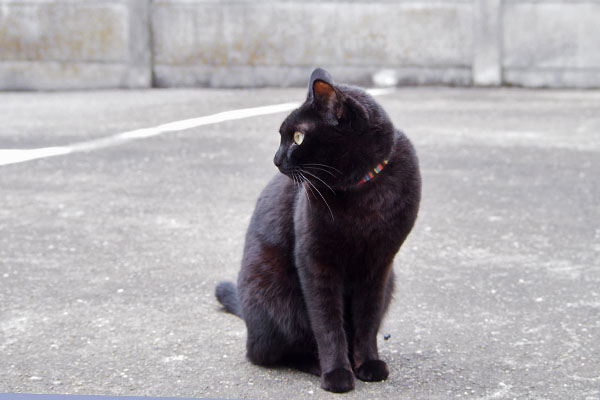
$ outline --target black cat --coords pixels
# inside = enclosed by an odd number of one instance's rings
[[[251,362],[263,366],[289,365],[321,375],[322,388],[335,392],[345,392],[354,389],[354,376],[364,381],[381,381],[388,377],[389,371],[385,362],[379,359],[376,337],[383,316],[390,302],[394,285],[393,258],[413,227],[419,207],[421,184],[417,156],[408,138],[394,127],[384,110],[364,90],[335,84],[329,73],[321,68],[311,74],[307,100],[287,117],[280,127],[281,143],[273,161],[281,172],[272,179],[259,198],[247,233],[242,264],[237,287],[231,282],[221,282],[216,289],[216,296],[228,311],[243,318],[247,327],[247,355]]]

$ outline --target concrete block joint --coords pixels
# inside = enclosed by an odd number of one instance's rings
[[[279,1],[257,2],[234,0],[226,2],[203,0],[101,0],[94,2],[82,0],[0,0],[0,89],[78,89],[82,88],[204,86],[216,87],[303,86],[309,71],[316,65],[327,67],[342,80],[360,85],[427,85],[486,86],[515,85],[531,87],[600,87],[600,7],[599,1],[541,0],[531,1],[495,0],[411,0],[393,1],[339,0],[324,2]]]

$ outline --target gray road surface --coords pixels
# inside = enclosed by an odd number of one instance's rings
[[[0,392],[62,393],[272,399],[341,398],[320,390],[318,378],[288,369],[271,370],[253,366],[244,357],[245,329],[242,321],[221,311],[213,296],[214,285],[221,279],[235,279],[239,268],[245,231],[258,193],[276,171],[271,161],[278,143],[278,129],[283,113],[195,128],[103,149],[0,167]],[[387,383],[358,383],[355,391],[342,397],[350,399],[600,399],[600,91],[485,90],[430,88],[404,89],[379,98],[397,125],[413,140],[420,157],[424,184],[422,209],[416,227],[396,258],[397,291],[380,335],[380,352],[392,371]],[[0,149],[62,145],[231,109],[303,100],[304,89],[266,90],[171,90],[0,94]]]

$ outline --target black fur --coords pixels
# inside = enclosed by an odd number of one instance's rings
[[[218,284],[216,288],[216,296],[218,300],[224,307],[227,311],[240,317],[242,317],[240,304],[235,285],[233,282],[229,282],[225,281]]]
[[[267,366],[285,364],[321,375],[321,386],[336,393],[354,389],[354,376],[365,381],[379,381],[388,378],[389,368],[378,356],[376,335],[391,299],[394,286],[393,258],[414,225],[419,207],[421,185],[417,157],[411,144],[404,134],[395,129],[384,110],[361,89],[335,84],[327,71],[318,68],[311,75],[306,102],[286,118],[280,127],[281,143],[273,161],[281,172],[272,179],[259,198],[247,233],[241,270],[238,279],[237,293],[233,283],[219,283],[217,297],[227,310],[243,317],[247,327],[247,357],[254,363]],[[386,158],[390,163],[371,181],[357,185],[360,180]],[[302,131],[305,140],[299,145],[294,143],[294,131]]]

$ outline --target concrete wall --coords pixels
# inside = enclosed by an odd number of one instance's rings
[[[101,0],[97,1],[75,0],[0,0],[0,89],[60,89],[126,87],[149,87],[152,82],[151,52],[149,22],[149,0]]]
[[[376,81],[401,84],[498,85],[505,84],[538,87],[600,87],[600,0],[419,0],[375,1],[343,0],[280,0],[262,1],[240,0],[0,0],[0,89],[60,89],[64,88],[206,86],[222,87],[304,85],[312,68],[317,65],[329,68],[340,81],[369,85]]]
[[[502,36],[502,54],[503,82],[508,84],[534,86],[600,87],[600,1],[534,1],[506,0],[502,12],[503,25]]]

